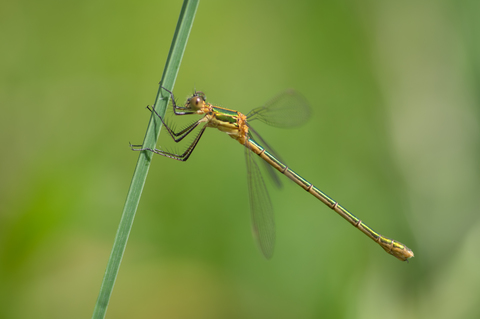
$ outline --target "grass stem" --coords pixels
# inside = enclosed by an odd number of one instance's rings
[[[152,152],[140,152],[125,203],[121,219],[117,231],[98,297],[92,317],[94,319],[99,319],[105,317],[106,312],[123,256],[145,182],[151,161]],[[172,91],[178,72],[192,26],[198,5],[199,0],[185,0],[182,7],[160,84],[154,107],[161,116],[163,116],[169,101],[169,96],[165,91],[161,89],[162,86]],[[160,120],[152,113],[146,132],[143,144],[146,147],[154,148],[159,137],[161,126]]]

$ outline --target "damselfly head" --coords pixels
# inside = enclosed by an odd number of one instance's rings
[[[205,95],[203,92],[197,91],[193,96],[188,99],[185,105],[185,107],[189,108],[190,109],[197,110],[201,108],[203,106],[206,99]]]

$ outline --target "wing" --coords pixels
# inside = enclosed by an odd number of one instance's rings
[[[311,110],[306,99],[298,92],[292,89],[289,89],[282,92],[264,105],[264,106],[253,109],[247,115],[247,121],[258,120],[269,125],[277,127],[285,127],[283,128],[299,126],[305,123],[311,115]]]
[[[261,143],[261,144],[267,151],[273,155],[279,160],[284,163],[284,162],[280,157],[270,146],[259,134],[256,130],[255,130],[249,125],[248,124],[250,138]],[[262,162],[270,177],[278,188],[282,188],[282,183],[280,179],[278,174],[272,166],[265,161],[262,161]]]
[[[264,256],[268,259],[272,258],[275,242],[275,225],[273,207],[266,187],[259,168],[254,158],[255,154],[247,147],[245,149],[245,153],[247,168],[247,178],[252,224],[252,229],[253,235],[258,245]]]

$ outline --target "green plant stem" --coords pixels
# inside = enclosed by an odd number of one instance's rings
[[[140,153],[127,196],[122,215],[100,290],[92,317],[93,319],[104,318],[113,289],[123,255],[132,226],[142,191],[144,186],[151,161],[151,152],[140,152]],[[177,75],[197,9],[199,0],[185,0],[183,4],[175,32],[154,106],[156,111],[163,117],[169,100],[169,95],[161,89],[162,86],[172,91]],[[143,143],[144,147],[154,148],[160,132],[161,126],[160,120],[152,113],[147,129]]]

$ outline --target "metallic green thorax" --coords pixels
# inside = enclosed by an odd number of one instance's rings
[[[219,107],[218,107],[213,106],[212,109],[214,113],[215,118],[220,121],[225,122],[232,124],[236,124],[238,122],[239,112]]]

